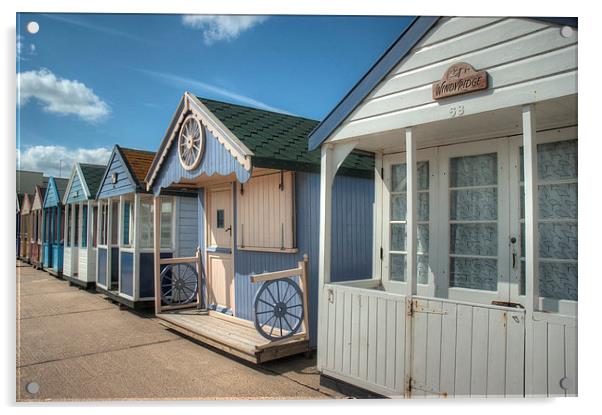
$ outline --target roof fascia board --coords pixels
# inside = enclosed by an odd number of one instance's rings
[[[127,158],[122,151],[121,147],[118,145],[116,145],[116,152],[118,156],[119,157],[126,168],[126,172],[128,176],[130,181],[134,186],[137,190],[142,188],[142,184],[138,182],[138,181],[135,177],[130,164]]]
[[[71,189],[73,180],[75,175],[77,171],[77,163],[75,163],[72,168],[72,171],[69,177],[63,196],[61,201],[60,195],[58,199],[64,206],[66,204],[69,193]],[[57,194],[58,192],[58,187],[57,189]]]

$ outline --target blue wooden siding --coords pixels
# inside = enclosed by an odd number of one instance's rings
[[[97,249],[97,282],[105,286],[107,285],[107,281],[106,277],[107,273],[107,249],[99,247]]]
[[[318,173],[297,172],[295,176],[296,234],[297,254],[276,253],[235,250],[234,260],[235,272],[235,302],[236,316],[249,320],[253,320],[253,299],[261,284],[251,284],[249,275],[296,267],[306,253],[309,258],[309,293],[311,346],[316,346],[318,281],[319,230],[319,198],[320,178]],[[374,180],[342,176],[336,176],[333,189],[333,206],[331,274],[332,281],[342,281],[354,279],[370,278],[372,274],[372,250],[374,187]],[[204,242],[204,226],[202,221],[204,208],[201,189],[199,193],[199,241]],[[234,198],[234,231],[236,234],[236,198]]]
[[[48,208],[58,206],[62,203],[61,202],[60,197],[54,177],[50,177],[48,182],[48,186],[45,197],[43,205],[44,208]]]
[[[134,275],[133,271],[134,255],[132,252],[127,252],[123,251],[125,252],[120,252],[121,259],[120,272],[120,292],[130,296],[134,296],[133,289],[133,283]]]
[[[183,257],[195,255],[197,246],[199,246],[197,229],[198,227],[198,203],[196,198],[180,197],[178,200],[178,224],[177,228],[178,248],[178,256]]]
[[[80,176],[78,171],[76,171],[72,179],[71,184],[69,188],[69,192],[66,199],[66,203],[72,203],[82,201],[87,199],[83,185],[81,181]]]
[[[140,267],[140,275],[139,279],[140,283],[140,298],[154,297],[154,253],[139,253],[140,257],[139,261]],[[160,257],[163,258],[170,258],[174,256],[171,252],[161,252]],[[165,267],[162,264],[161,270]]]
[[[136,191],[136,186],[132,179],[122,158],[118,151],[114,149],[108,164],[106,173],[100,186],[97,194],[97,198],[100,199],[127,194],[132,193]],[[112,183],[112,179],[113,173],[117,173],[117,180],[115,184]]]
[[[184,169],[180,163],[177,151],[177,137],[175,138],[161,167],[153,184],[153,191],[157,196],[162,188],[166,188],[175,183],[177,183],[183,179],[193,179],[203,175],[210,176],[214,174],[227,175],[234,173],[240,182],[245,182],[249,179],[250,174],[225,148],[209,131],[206,127],[205,132],[206,137],[204,154],[200,164],[197,168],[189,171]]]

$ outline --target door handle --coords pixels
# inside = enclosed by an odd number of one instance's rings
[[[512,268],[515,268],[516,264],[516,254],[514,251],[512,254]]]
[[[230,226],[224,230],[226,231],[224,232],[231,232],[232,231],[232,227]]]

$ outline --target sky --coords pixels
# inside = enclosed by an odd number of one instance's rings
[[[67,177],[74,161],[105,164],[114,145],[154,151],[158,148],[179,101],[185,91],[208,98],[322,120],[366,72],[408,25],[412,17],[320,16],[237,16],[122,14],[17,14],[17,169],[42,171],[47,175]],[[29,33],[29,22],[38,22],[38,33]]]

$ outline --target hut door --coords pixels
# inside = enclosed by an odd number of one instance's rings
[[[206,254],[207,270],[207,302],[210,307],[230,311],[234,309],[234,274],[232,258],[232,238],[233,229],[232,206],[232,186],[210,189],[207,194],[207,210],[206,214],[207,224],[207,250]]]

